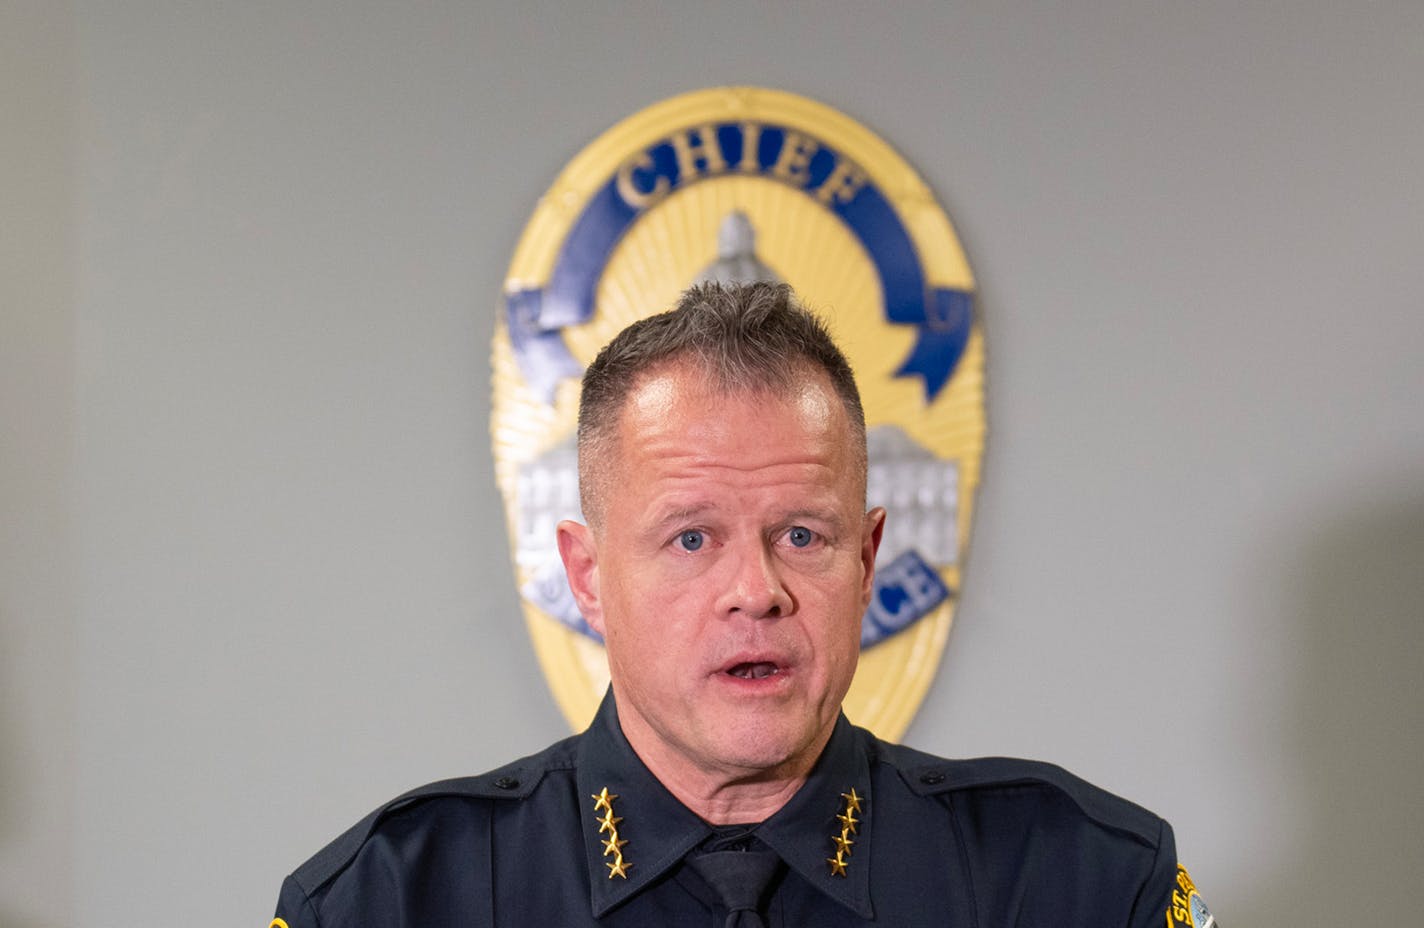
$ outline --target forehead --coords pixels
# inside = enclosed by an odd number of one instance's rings
[[[763,433],[769,424],[786,431],[812,432],[839,445],[852,441],[849,419],[824,372],[808,367],[790,373],[783,383],[757,386],[719,383],[716,377],[694,362],[682,361],[662,365],[640,376],[629,392],[618,415],[616,431],[620,444],[658,437],[669,438],[682,434],[706,440],[731,439],[752,432],[766,439],[773,437]]]
[[[666,488],[665,478],[686,487],[717,476],[743,485],[753,471],[770,480],[781,475],[804,490],[819,482],[850,506],[863,507],[866,482],[865,442],[826,372],[811,365],[793,364],[777,384],[762,386],[728,384],[696,360],[682,358],[650,367],[633,382],[616,411],[596,430],[580,436],[580,477],[585,513],[591,523],[603,524],[609,506],[646,505],[655,482]],[[813,465],[820,478],[809,480],[805,469],[797,475],[774,464],[799,462]]]
[[[617,445],[607,476],[608,504],[624,511],[624,518],[652,517],[657,510],[713,505],[749,511],[789,506],[839,510],[858,508],[864,501],[863,469],[857,467],[849,419],[828,383],[811,380],[780,391],[720,389],[693,370],[670,370],[646,377],[630,395],[619,422]]]

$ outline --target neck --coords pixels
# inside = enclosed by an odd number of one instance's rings
[[[713,825],[744,824],[758,823],[769,818],[783,807],[805,782],[805,777],[741,783],[703,784],[697,789],[688,789],[689,784],[670,781],[654,770],[655,774],[676,798],[706,822]]]
[[[812,768],[824,749],[834,728],[833,723],[805,750],[771,768],[753,768],[710,764],[685,756],[666,743],[635,713],[619,718],[622,730],[632,749],[653,775],[677,800],[705,821],[714,825],[758,823],[772,816],[789,801],[806,781]]]

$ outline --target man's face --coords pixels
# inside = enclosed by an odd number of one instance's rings
[[[647,374],[625,404],[603,486],[600,526],[596,532],[565,522],[559,544],[576,595],[589,623],[604,636],[622,726],[633,746],[654,771],[690,771],[739,779],[805,773],[826,742],[857,664],[861,618],[868,603],[883,510],[865,513],[863,476],[852,448],[848,417],[825,375],[817,373],[788,394],[718,394],[696,368],[674,363]]]

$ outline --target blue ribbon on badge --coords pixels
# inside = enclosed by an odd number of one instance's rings
[[[871,600],[862,621],[861,647],[868,647],[906,628],[927,614],[951,596],[952,592],[932,567],[915,550],[906,550],[884,567],[877,567]]]
[[[580,377],[583,369],[568,351],[559,326],[551,326],[544,312],[544,291],[534,289],[517,291],[506,295],[506,321],[512,347],[527,384],[546,404],[552,405],[558,385],[563,379]]]
[[[684,183],[721,173],[707,170],[684,179],[674,144],[664,140],[644,152],[636,167],[612,178],[594,195],[567,235],[547,286],[506,293],[506,321],[516,358],[527,383],[545,402],[552,403],[560,380],[581,375],[582,369],[563,343],[561,328],[586,322],[593,316],[596,287],[614,247],[639,214],[654,199]],[[864,176],[846,197],[828,196],[822,201],[849,226],[870,255],[880,277],[888,322],[917,326],[917,342],[894,376],[923,378],[927,404],[933,401],[948,381],[964,351],[973,323],[971,293],[951,288],[927,288],[913,242],[887,198]],[[726,165],[737,165],[791,183],[777,164],[792,136],[805,143],[807,136],[768,124],[749,134],[741,123],[716,126],[716,143]],[[836,173],[843,160],[838,152],[815,141],[815,152],[794,178],[812,195],[830,178],[844,178],[846,172]],[[619,184],[636,193],[643,202],[631,202],[620,193]],[[743,151],[750,139],[756,146],[756,152]]]

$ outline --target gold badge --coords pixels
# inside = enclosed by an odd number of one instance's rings
[[[602,346],[627,324],[670,307],[685,288],[701,280],[789,282],[805,304],[824,316],[855,369],[866,412],[870,458],[869,504],[889,510],[872,601],[862,626],[863,655],[844,707],[851,720],[893,740],[902,734],[927,691],[947,642],[968,538],[985,434],[982,329],[975,316],[972,274],[948,219],[915,171],[873,132],[831,107],[782,91],[742,87],[696,91],[655,104],[609,129],[572,160],[537,205],[511,260],[493,345],[493,443],[525,621],[551,691],[573,730],[586,728],[609,682],[602,643],[581,619],[565,581],[554,541],[557,521],[579,517],[574,434],[581,372]]]

